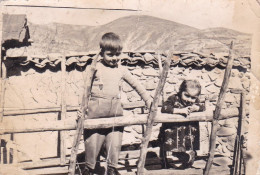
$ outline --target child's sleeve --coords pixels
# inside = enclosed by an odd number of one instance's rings
[[[164,102],[162,106],[161,111],[163,113],[168,113],[173,114],[174,108],[175,98],[174,100],[174,95],[171,96],[167,99],[168,100]]]
[[[134,77],[127,69],[125,69],[123,75],[123,79],[132,87],[133,87],[142,98],[145,102],[147,106],[148,108],[151,102],[151,97],[150,97],[145,89]]]
[[[197,98],[195,105],[196,103],[196,105],[200,107],[199,108],[198,112],[199,112],[205,111],[205,103],[200,102]]]

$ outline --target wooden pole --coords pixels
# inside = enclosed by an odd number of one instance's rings
[[[86,89],[84,93],[82,98],[82,102],[80,111],[82,115],[82,116],[79,117],[76,129],[76,133],[74,139],[73,145],[71,151],[70,163],[69,167],[69,171],[68,175],[73,175],[75,174],[76,160],[80,139],[82,135],[84,127],[84,121],[86,117],[87,119],[86,114],[85,114],[88,107],[88,104],[92,86],[92,82],[94,75],[96,71],[96,66],[99,55],[99,52],[94,59],[91,65],[91,69],[90,70],[89,75],[87,75],[87,80],[85,85]]]
[[[1,11],[0,14],[0,87],[1,85],[0,90],[1,90],[0,95],[0,109],[1,107],[0,112],[0,124],[3,120],[3,110],[4,106],[2,104],[3,88],[2,90],[3,85],[2,70],[2,64],[3,60],[2,55],[2,30],[3,20],[2,11],[0,10]],[[0,147],[0,165],[1,163],[1,159],[2,161],[1,157],[2,153],[1,148],[1,144]],[[0,136],[0,143],[1,141],[1,134]],[[0,8],[1,10],[1,6]]]
[[[0,96],[1,94],[0,101],[0,124],[3,120],[4,108],[4,103],[5,91],[5,87],[6,81],[7,71],[5,63],[2,61],[1,67],[2,77],[0,78],[1,82],[0,81],[1,87],[1,92]]]
[[[230,77],[233,64],[234,57],[233,56],[233,42],[232,40],[230,47],[229,53],[229,57],[225,71],[224,77],[220,91],[220,92],[214,113],[213,117],[211,133],[210,144],[210,148],[209,157],[205,168],[204,175],[208,175],[213,162],[215,152],[216,142],[217,133],[218,127],[218,122],[222,106],[224,101],[225,95],[227,90]]]
[[[162,73],[163,67],[162,68],[162,63],[161,54],[158,53],[157,56],[159,69],[159,75],[163,74]]]
[[[66,118],[67,107],[66,104],[66,57],[64,56],[62,57],[61,66],[61,116],[60,120],[65,120]],[[61,164],[65,164],[66,156],[66,144],[65,139],[66,133],[65,131],[61,131],[60,134],[60,158]]]
[[[3,113],[4,109],[3,111],[4,105],[4,95],[5,83],[6,73],[6,69],[3,61],[2,52],[2,41],[3,19],[3,14],[1,10],[0,14],[0,84],[1,86],[0,91],[1,89],[0,96],[1,96],[0,99],[0,122],[2,122],[3,118]],[[1,9],[1,6],[0,8]]]
[[[240,135],[241,152],[240,155],[241,153],[241,165],[243,169],[243,173],[240,166],[240,170],[241,174],[245,174],[246,170],[246,164],[245,157],[243,149],[244,138],[244,134],[245,132],[243,128],[244,124],[244,123],[246,120],[246,92],[243,91],[241,94],[241,124],[240,128],[241,126],[241,131],[242,135]],[[243,163],[243,167],[242,165]]]
[[[159,70],[159,75],[161,75],[163,70],[162,63],[161,54],[158,53],[157,55]],[[165,99],[163,98],[165,97],[164,90],[162,90],[162,101],[161,99],[163,105]]]
[[[167,76],[170,65],[171,60],[168,54],[168,57],[165,63],[162,74],[160,76],[160,80],[156,89],[153,102],[151,106],[150,111],[148,115],[147,125],[146,130],[144,134],[144,138],[142,140],[140,154],[140,156],[137,168],[137,175],[141,175],[145,174],[144,169],[145,161],[147,152],[147,148],[152,132],[152,128],[157,114],[157,110],[160,96],[166,81]]]
[[[232,175],[234,175],[241,174],[242,168],[242,164],[246,163],[243,160],[243,132],[244,134],[243,127],[243,123],[245,119],[246,115],[245,106],[246,108],[246,96],[245,92],[241,92],[240,105],[240,111],[238,123],[236,140],[235,144],[233,160],[232,173]]]
[[[2,8],[0,5],[0,87],[1,85],[0,90],[1,90],[0,95],[1,96],[0,99],[0,105],[2,104],[1,100],[2,94],[2,80],[3,82],[2,77],[2,60],[3,62],[2,58],[3,60],[2,55],[2,36],[3,20],[3,15]],[[0,123],[2,122],[3,118],[3,112],[1,108],[0,110]],[[0,165],[2,160],[1,157],[2,153],[1,148],[1,144],[0,147]],[[1,141],[1,134],[0,136],[0,143]],[[3,108],[3,106],[0,106],[1,107]]]

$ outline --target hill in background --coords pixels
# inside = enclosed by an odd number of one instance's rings
[[[213,53],[219,53],[227,55],[228,51],[228,46],[233,39],[235,52],[241,56],[250,56],[251,39],[251,35],[239,32],[234,30],[223,28],[213,28],[201,30],[185,25],[171,21],[149,16],[141,16],[135,15],[117,19],[107,24],[98,26],[87,26],[73,25],[54,23],[46,25],[37,25],[30,23],[29,25],[30,35],[33,41],[32,48],[31,50],[37,54],[46,54],[56,52],[83,52],[97,50],[99,49],[99,41],[102,35],[107,32],[114,32],[121,36],[124,43],[124,51],[145,51],[149,50],[158,51],[172,50],[180,52],[192,52],[190,51],[200,52],[208,54]]]

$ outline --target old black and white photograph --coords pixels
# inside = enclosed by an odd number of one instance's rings
[[[1,42],[0,77],[0,175],[169,175],[251,175],[260,174],[259,162],[260,156],[260,136],[259,132],[260,120],[259,60],[260,56],[260,2],[256,0],[222,0],[218,1],[204,0],[166,0],[162,1],[148,0],[113,0],[89,1],[55,0],[51,1],[31,0],[22,1],[2,0],[0,4],[0,38]]]

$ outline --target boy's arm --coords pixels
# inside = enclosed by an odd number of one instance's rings
[[[205,103],[200,102],[198,98],[195,103],[195,105],[199,107],[197,111],[198,112],[206,111],[205,110]]]
[[[173,114],[174,109],[174,105],[175,99],[174,101],[174,96],[170,96],[163,104],[161,110],[162,113],[168,113]]]
[[[190,112],[189,108],[188,107],[180,108],[175,106],[176,98],[176,97],[177,96],[173,95],[169,97],[168,97],[167,101],[164,102],[162,107],[161,110],[162,113],[177,114],[185,114],[187,116]]]
[[[149,108],[151,104],[151,98],[148,94],[144,87],[139,83],[127,69],[124,70],[123,79],[132,87],[133,87],[142,98],[145,102],[147,107]]]
[[[200,112],[205,111],[205,103],[198,103],[197,105],[199,106],[199,110],[198,111]]]
[[[197,103],[193,104],[193,105],[189,107],[190,112],[200,112],[205,111],[205,104],[203,103]]]

